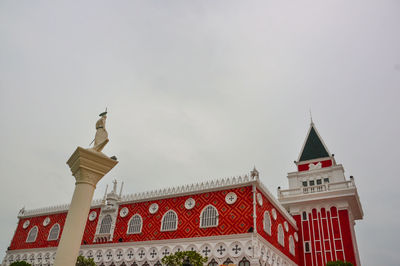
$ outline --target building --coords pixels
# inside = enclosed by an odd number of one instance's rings
[[[145,265],[161,265],[161,257],[178,251],[194,250],[209,258],[207,264],[211,266],[233,263],[241,266],[256,265],[325,265],[328,260],[348,260],[355,265],[360,265],[360,261],[354,228],[355,220],[363,219],[363,212],[353,177],[345,178],[343,166],[336,163],[334,156],[329,151],[312,123],[296,164],[298,171],[288,174],[289,189],[285,190],[278,188],[278,198],[274,197],[260,181],[258,171],[254,168],[248,175],[130,195],[122,195],[122,184],[119,193],[116,180],[110,193],[106,192],[103,199],[93,201],[87,221],[80,252],[84,256],[94,258],[97,265]],[[34,265],[52,265],[69,206],[64,205],[34,210],[21,210],[18,216],[19,221],[14,235],[2,264],[7,266],[14,261],[24,260]]]

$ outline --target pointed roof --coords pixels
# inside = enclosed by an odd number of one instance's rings
[[[325,144],[319,134],[313,122],[311,122],[309,130],[307,136],[300,153],[298,160],[297,159],[298,162],[311,160],[320,158],[329,157],[330,157],[330,154]]]

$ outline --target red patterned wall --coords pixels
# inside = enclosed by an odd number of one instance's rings
[[[58,245],[59,240],[53,241],[47,241],[48,234],[51,228],[54,224],[59,223],[61,228],[60,235],[61,235],[62,230],[66,217],[66,213],[61,213],[45,216],[33,217],[29,218],[21,219],[18,224],[17,229],[11,242],[10,249],[25,249],[34,248],[53,247]],[[35,242],[31,243],[26,243],[27,236],[30,231],[34,226],[38,226],[38,234]],[[43,226],[43,222],[46,217],[50,217],[50,224],[46,226]],[[26,220],[30,220],[30,225],[25,229],[23,229],[23,224]]]
[[[265,239],[272,244],[288,257],[295,262],[298,263],[300,257],[298,247],[298,242],[295,241],[295,257],[289,251],[289,236],[291,235],[293,236],[295,232],[297,232],[295,228],[288,222],[289,226],[289,231],[284,230],[284,248],[278,242],[278,225],[281,224],[284,226],[284,221],[287,221],[285,217],[280,213],[279,209],[275,208],[268,199],[262,192],[257,189],[257,193],[261,193],[263,198],[263,204],[261,207],[257,202],[256,214],[257,216],[256,221],[257,229],[257,233],[261,235]],[[263,224],[264,216],[264,211],[269,211],[271,218],[271,235],[267,234],[264,230]],[[274,207],[277,213],[277,219],[275,220],[273,219],[271,211]]]
[[[18,223],[16,231],[10,245],[10,250],[20,249],[41,248],[58,246],[59,240],[61,236],[67,213],[66,212],[62,213],[48,215],[35,217],[25,218],[21,219]],[[60,225],[60,232],[58,240],[48,241],[47,240],[49,232],[52,226],[57,223]],[[31,243],[25,243],[29,232],[34,226],[38,226],[38,234],[35,242]],[[92,230],[88,220],[82,243],[86,239],[92,239],[94,234],[95,230]],[[43,222],[46,217],[50,217],[50,222],[47,226],[43,226]],[[23,229],[23,223],[27,220],[31,221],[29,225],[26,229]],[[95,210],[99,213],[99,208],[91,210]],[[95,221],[97,224],[97,217]]]
[[[91,222],[88,218],[87,220],[83,238],[81,243],[82,245],[87,244],[89,244],[93,242],[97,224],[100,213],[100,208],[95,208],[97,209],[91,209],[89,213],[92,211],[96,211],[97,215],[95,219],[92,221]]]
[[[144,202],[120,205],[119,210],[126,206],[129,210],[129,214],[123,218],[118,215],[115,228],[112,242],[124,241],[123,242],[168,239],[198,237],[217,235],[223,235],[247,233],[252,224],[252,197],[251,186],[232,189],[205,193],[188,196],[177,197]],[[66,213],[48,215],[52,222],[46,227],[42,226],[43,220],[48,216],[43,216],[27,218],[20,220],[10,248],[15,249],[40,248],[57,246],[59,241],[47,241],[48,234],[50,229],[54,223],[58,222],[62,229],[66,217]],[[200,214],[203,208],[210,204],[214,205],[217,209],[219,214],[219,220],[218,227],[206,228],[200,228]],[[166,212],[171,209],[177,212],[178,218],[178,227],[177,231],[163,232],[160,231],[162,215]],[[100,213],[100,209],[91,209],[97,211],[97,218],[93,221],[87,220],[85,231],[81,244],[95,244],[93,242]],[[143,221],[142,234],[126,234],[129,220],[136,213],[141,214]],[[29,230],[37,224],[39,231],[37,239],[34,243],[25,243]],[[237,195],[237,200],[234,204],[230,205],[225,202],[225,195],[233,190]],[[191,196],[196,202],[196,206],[190,210],[185,210],[184,203]],[[158,212],[154,214],[149,214],[149,207],[152,203],[156,203],[160,206]],[[30,221],[30,225],[27,229],[23,229],[22,225],[28,218]]]
[[[124,242],[182,238],[199,237],[218,235],[224,235],[246,233],[252,225],[252,209],[251,186],[239,188],[180,197],[131,204],[121,205],[120,209],[126,206],[129,210],[129,214],[125,218],[118,217],[113,242],[118,242],[120,237]],[[204,207],[210,204],[214,205],[217,209],[219,214],[219,220],[218,227],[206,228],[200,228],[200,214]],[[177,231],[163,232],[160,231],[162,217],[167,211],[172,209],[177,213],[179,222]],[[143,221],[142,234],[126,234],[129,220],[136,213],[141,214]],[[237,200],[234,204],[230,205],[225,202],[225,195],[233,190],[237,195]],[[185,200],[191,197],[196,201],[196,206],[190,210],[186,210],[184,206]],[[149,213],[149,207],[152,203],[156,203],[160,206],[158,212],[153,215]]]
[[[299,248],[302,253],[301,261],[303,261],[304,265],[326,265],[327,261],[342,260],[346,260],[356,265],[355,257],[348,214],[348,210],[339,210],[338,212],[336,207],[331,207],[329,211],[324,208],[319,209],[321,210],[313,209],[311,213],[308,213],[308,220],[302,222],[300,215],[295,216],[295,218],[301,226],[299,233],[299,243],[302,243]],[[311,250],[307,253],[303,250],[303,241],[310,241],[310,246]]]

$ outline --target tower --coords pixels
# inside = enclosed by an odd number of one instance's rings
[[[313,122],[311,122],[306,138],[296,163],[297,171],[288,174],[289,189],[285,190],[278,189],[278,198],[281,203],[295,219],[299,228],[299,242],[300,260],[304,265],[315,266],[326,265],[327,261],[343,260],[351,262],[355,265],[360,265],[360,261],[354,228],[355,221],[363,219],[363,212],[353,176],[346,178],[342,164],[337,164],[333,154],[331,154],[318,132]]]

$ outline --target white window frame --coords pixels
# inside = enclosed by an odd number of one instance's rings
[[[284,247],[285,241],[284,242],[285,238],[284,231],[282,224],[279,224],[278,226],[277,239],[279,244]]]
[[[113,218],[110,214],[108,214],[104,216],[100,222],[99,234],[110,234],[112,230]],[[108,216],[111,218],[109,226],[108,232],[102,232],[103,222]]]
[[[142,232],[143,224],[143,220],[140,214],[136,213],[137,214],[134,214],[128,222],[128,225],[127,234],[141,234]],[[131,221],[136,217],[139,217],[140,221],[140,229],[137,233],[137,231],[134,232],[130,232],[131,225]]]
[[[38,228],[39,227],[35,226],[31,228],[28,234],[26,239],[26,243],[32,243],[36,241],[38,234]],[[35,228],[36,232],[36,233],[33,240],[29,240],[29,238],[31,234],[32,230],[34,230]]]
[[[294,257],[295,255],[295,246],[294,239],[292,235],[290,235],[289,238],[289,251]]]
[[[59,224],[57,223],[53,225],[50,230],[48,236],[47,241],[53,241],[58,240],[60,233],[61,228]],[[58,227],[57,237],[54,239],[50,239],[51,234],[55,227],[55,226],[59,226]]]
[[[161,226],[160,231],[163,232],[172,231],[176,231],[178,227],[178,223],[179,221],[177,213],[173,210],[170,210],[166,212],[163,216],[161,222]],[[168,213],[170,213],[170,212],[174,213],[176,218],[175,221],[175,228],[163,229],[163,226],[165,222],[165,219]]]
[[[206,206],[205,206],[201,212],[200,215],[200,228],[206,228],[217,227],[219,223],[219,213],[216,207],[210,204]],[[206,214],[205,212],[210,206],[214,211],[215,209],[216,215],[216,224],[206,225],[202,225],[204,219],[209,219],[207,220],[213,219],[207,217],[203,219],[203,213],[204,215]]]
[[[263,227],[265,232],[269,235],[271,235],[272,222],[270,213],[268,212],[270,211],[266,211],[264,212],[263,223]],[[267,228],[266,223],[266,216],[268,217],[269,221],[269,228]]]

